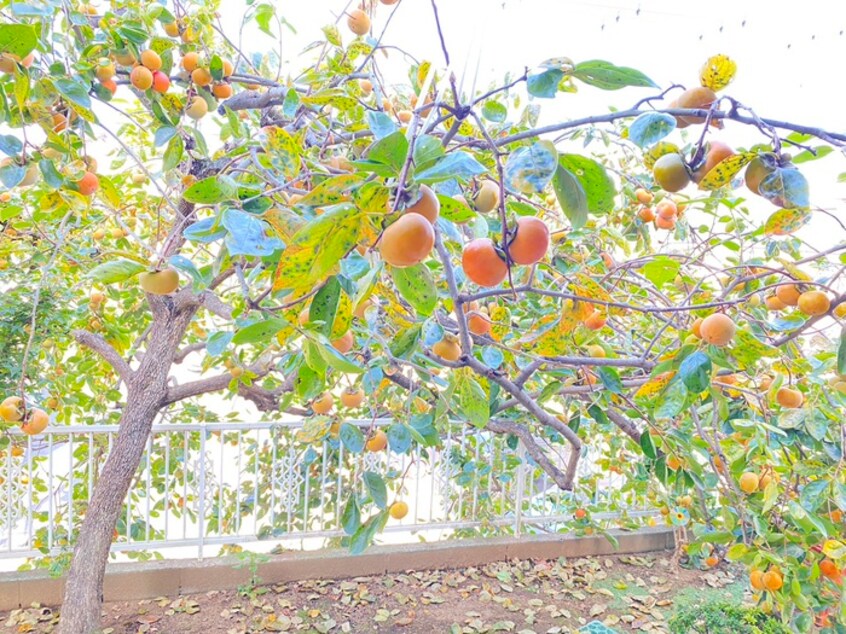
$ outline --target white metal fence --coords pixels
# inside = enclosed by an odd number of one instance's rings
[[[365,490],[361,475],[368,470],[386,475],[390,498],[407,501],[410,513],[402,520],[388,522],[384,539],[435,539],[507,532],[517,534],[528,529],[557,530],[562,523],[569,522],[577,505],[594,504],[594,519],[617,517],[618,513],[601,513],[601,503],[612,500],[631,517],[653,515],[644,501],[620,490],[622,476],[601,476],[590,499],[560,491],[526,456],[521,444],[457,423],[441,431],[442,443],[438,448],[415,447],[403,454],[387,452],[352,454],[332,435],[316,442],[304,437],[303,420],[281,422],[168,424],[155,425],[116,529],[112,550],[141,558],[173,547],[194,548],[201,558],[210,546],[262,543],[290,548],[319,547],[343,537],[342,514],[350,494]],[[101,468],[119,429],[118,425],[51,426],[42,436],[31,438],[13,430],[13,443],[0,453],[0,559],[38,558],[68,553]],[[582,461],[580,478],[598,477],[588,455]],[[347,421],[362,428],[391,425],[391,421]]]

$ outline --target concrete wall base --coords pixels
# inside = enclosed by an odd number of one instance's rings
[[[259,565],[258,574],[264,584],[323,578],[335,579],[403,572],[409,570],[439,569],[476,566],[513,558],[538,559],[649,552],[671,549],[674,545],[673,531],[665,528],[647,528],[635,532],[611,531],[620,544],[617,549],[603,536],[579,537],[556,535],[475,539],[372,547],[360,556],[352,556],[345,550],[325,550],[288,553],[272,556],[268,562]],[[203,560],[174,560],[110,564],[107,568],[104,591],[105,601],[133,601],[164,596],[233,589],[249,580],[249,570],[233,568],[238,561],[230,556]],[[0,610],[11,610],[37,602],[43,605],[59,605],[63,597],[64,578],[51,578],[45,571],[28,571],[0,575]]]

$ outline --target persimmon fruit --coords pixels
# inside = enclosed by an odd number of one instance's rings
[[[142,289],[147,293],[154,295],[167,295],[172,293],[178,288],[179,278],[177,271],[172,268],[167,268],[160,271],[155,271],[142,273],[139,277],[139,282]]]
[[[797,305],[800,311],[806,315],[811,316],[820,316],[826,314],[830,308],[830,300],[824,292],[817,290],[811,290],[800,294],[797,300]]]
[[[656,161],[653,167],[653,176],[656,182],[660,186],[666,191],[671,192],[677,192],[685,188],[690,183],[691,178],[684,160],[680,154],[674,153],[670,153],[662,156]]]
[[[700,333],[703,340],[710,344],[718,346],[723,346],[729,343],[733,338],[736,332],[736,325],[730,317],[721,313],[715,313],[703,319],[700,325]]]
[[[418,213],[409,213],[401,216],[383,231],[378,248],[383,260],[392,266],[403,268],[415,265],[425,260],[431,252],[434,245],[435,238],[433,226],[426,217]]]
[[[477,238],[467,243],[464,248],[462,256],[462,266],[466,276],[477,285],[485,287],[491,287],[499,285],[507,277],[508,268],[504,260],[500,257],[492,240],[488,238]]]
[[[525,216],[517,218],[515,235],[508,245],[508,252],[511,258],[515,263],[523,265],[532,265],[544,258],[549,246],[549,230],[546,224],[537,217],[529,216]]]
[[[426,185],[421,185],[419,193],[419,198],[412,204],[405,209],[406,213],[414,213],[419,214],[427,219],[430,223],[434,225],[440,213],[440,203],[434,191]]]

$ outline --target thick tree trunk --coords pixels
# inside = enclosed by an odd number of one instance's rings
[[[93,634],[102,630],[100,617],[104,576],[114,529],[128,491],[144,452],[152,424],[166,400],[168,379],[172,363],[180,341],[195,311],[195,306],[179,309],[173,298],[159,298],[149,297],[155,318],[147,349],[138,368],[127,381],[127,403],[120,421],[120,430],[96,486],[80,531],[66,585],[58,634]]]
[[[100,631],[100,614],[104,573],[115,526],[128,490],[144,451],[151,426],[159,409],[158,401],[160,394],[148,394],[134,395],[130,392],[127,405],[120,422],[120,431],[102,471],[82,524],[67,582],[61,613],[60,634],[87,634]]]

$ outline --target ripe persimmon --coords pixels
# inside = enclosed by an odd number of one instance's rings
[[[49,422],[49,416],[44,410],[37,408],[31,408],[28,412],[26,417],[21,425],[21,430],[28,435],[37,435],[45,430]]]
[[[752,570],[750,573],[750,583],[753,589],[761,591],[765,589],[764,580],[763,582],[764,572],[761,570]]]
[[[353,348],[354,342],[354,336],[352,332],[348,330],[344,335],[332,342],[333,347],[342,354],[345,354]]]
[[[83,174],[81,179],[76,183],[79,192],[85,196],[90,196],[98,190],[99,186],[99,178],[92,172],[88,171]]]
[[[426,185],[421,185],[419,193],[419,198],[412,204],[406,207],[406,213],[416,213],[421,215],[434,225],[440,213],[440,203],[434,191]]]
[[[212,94],[218,99],[227,99],[232,96],[233,92],[232,85],[228,83],[215,83],[212,88]]]
[[[198,53],[192,51],[185,54],[181,61],[181,65],[183,69],[190,73],[197,69],[199,65],[200,59]]]
[[[137,90],[146,91],[153,85],[153,75],[151,71],[144,66],[137,66],[130,72],[130,82]]]
[[[388,441],[386,433],[380,429],[378,429],[369,437],[365,444],[366,450],[370,452],[378,452],[383,450],[387,447]]]
[[[796,409],[802,406],[805,397],[801,391],[787,387],[781,387],[776,394],[776,402],[781,406],[787,409]]]
[[[453,335],[447,334],[444,338],[434,344],[432,348],[432,352],[439,357],[447,361],[454,362],[458,360],[461,357],[462,351],[461,347],[457,340]]]
[[[771,295],[773,296],[768,296],[765,300],[765,304],[768,310],[774,311],[778,311],[782,310],[787,306],[775,295]]]
[[[826,314],[830,308],[830,300],[824,292],[817,290],[811,290],[800,294],[797,300],[797,305],[800,311],[806,315],[811,316],[818,316]]]
[[[497,286],[507,277],[508,267],[497,251],[493,242],[488,238],[477,238],[467,243],[464,248],[462,256],[462,266],[466,276],[477,285],[487,287]]]
[[[352,409],[360,407],[364,399],[364,391],[360,388],[347,388],[341,395],[340,399],[344,407]]]
[[[157,70],[153,72],[153,78],[152,87],[153,91],[162,94],[166,93],[170,85],[170,79],[167,74]]]
[[[594,310],[584,321],[584,326],[591,330],[595,331],[599,330],[605,326],[607,320],[604,314],[598,310]]]
[[[773,592],[780,590],[783,585],[783,577],[781,573],[777,568],[771,569],[763,575],[763,584],[766,589]]]
[[[412,120],[413,116],[413,112],[407,109],[397,110],[396,113],[397,119],[404,124],[408,124]]]
[[[701,332],[701,325],[703,321],[703,318],[697,318],[691,326],[691,333],[699,339],[703,338],[702,337]]]
[[[426,217],[417,213],[403,214],[392,224],[385,229],[379,242],[379,249],[382,259],[389,264],[398,268],[408,267],[419,263],[426,259],[434,246],[435,236],[433,227]]]
[[[656,217],[653,209],[647,206],[642,206],[638,212],[638,216],[642,222],[652,222]]]
[[[407,503],[402,501],[397,501],[390,506],[389,511],[390,516],[394,519],[399,520],[403,519],[408,513],[409,508]]]
[[[479,312],[473,312],[467,316],[467,323],[469,331],[474,334],[480,336],[489,334],[492,328],[492,322],[488,316]]]
[[[24,403],[21,397],[17,396],[9,396],[0,403],[0,417],[7,422],[15,422],[20,421],[24,413]]]
[[[669,219],[675,219],[678,215],[678,208],[675,202],[669,198],[664,198],[656,205],[655,210],[658,217]]]
[[[646,205],[650,205],[654,198],[654,195],[650,192],[643,188],[637,188],[634,193],[636,198],[641,204]]]
[[[330,412],[334,404],[334,398],[330,392],[325,392],[314,400],[311,405],[314,413],[320,415],[326,414]]]
[[[716,313],[704,318],[700,326],[700,333],[703,340],[710,344],[718,346],[723,346],[729,343],[734,337],[736,330],[736,326],[732,320],[728,316],[721,313]]]
[[[546,224],[538,218],[531,216],[518,217],[515,234],[508,246],[508,252],[512,260],[517,264],[528,265],[534,264],[543,259],[549,246],[549,230]]]
[[[367,13],[360,9],[356,9],[348,13],[347,25],[354,34],[361,36],[365,35],[370,31],[371,21]]]
[[[717,97],[715,92],[709,88],[697,86],[686,90],[676,99],[677,107],[683,109],[708,109],[716,101]],[[676,117],[686,124],[696,124],[705,122],[705,117],[689,116]]]
[[[795,284],[783,284],[776,287],[775,291],[775,295],[785,306],[797,306],[799,298],[801,294],[799,290]]]
[[[212,82],[212,75],[207,69],[200,67],[194,69],[191,73],[191,79],[196,86],[204,87],[210,85]]]
[[[827,558],[822,560],[819,564],[820,572],[825,576],[832,579],[836,578],[840,576],[841,572],[835,562]]]
[[[696,170],[692,173],[692,178],[695,183],[699,183],[711,170],[724,160],[736,154],[731,147],[720,141],[713,141],[708,144],[708,149],[706,154],[704,163]]]
[[[676,225],[676,221],[674,217],[666,218],[662,216],[656,216],[654,222],[656,228],[660,229],[669,230],[673,230]]]
[[[140,63],[151,71],[157,71],[161,69],[162,65],[162,60],[158,53],[152,50],[148,49],[142,52],[140,56]]]
[[[751,494],[758,491],[759,483],[759,475],[753,472],[744,472],[739,479],[739,486],[742,491],[747,494]]]

